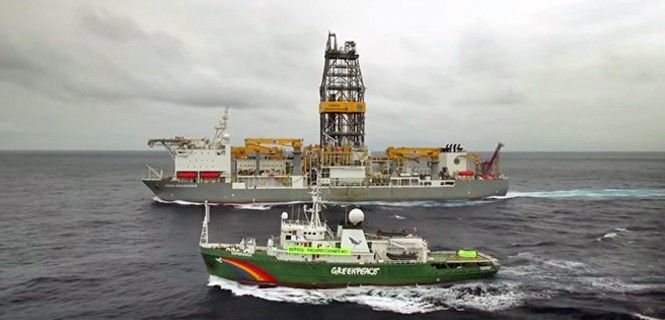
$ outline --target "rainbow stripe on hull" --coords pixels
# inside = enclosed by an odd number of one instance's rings
[[[226,257],[221,257],[216,260],[222,264],[226,264],[230,266],[243,278],[254,282],[276,284],[277,280],[271,275],[262,269],[248,262],[237,259]]]

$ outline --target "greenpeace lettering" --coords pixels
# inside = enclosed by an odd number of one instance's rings
[[[290,254],[300,254],[315,255],[313,254],[322,255],[351,255],[351,250],[345,248],[323,247],[312,247],[296,246],[292,246],[287,248],[287,252]]]
[[[363,275],[376,276],[381,269],[378,267],[341,267],[334,267],[329,271],[334,275]]]

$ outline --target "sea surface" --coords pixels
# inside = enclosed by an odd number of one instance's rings
[[[139,180],[146,175],[145,163],[170,169],[171,157],[161,152],[0,152],[0,319],[308,319],[626,319],[665,319],[665,153],[504,153],[501,168],[512,179],[508,196],[480,201],[386,203],[374,202],[359,204],[366,213],[366,228],[386,230],[401,229],[417,230],[436,249],[478,248],[498,258],[504,267],[494,279],[461,283],[448,286],[419,286],[400,288],[365,287],[327,290],[267,289],[239,285],[207,274],[197,249],[203,210],[198,204],[159,202]],[[233,242],[246,235],[264,242],[270,234],[277,234],[280,212],[294,210],[290,205],[213,206],[212,218],[218,237]],[[335,224],[352,205],[328,204],[326,218]]]

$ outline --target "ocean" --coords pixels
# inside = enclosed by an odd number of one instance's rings
[[[197,248],[203,209],[197,204],[159,202],[140,181],[146,174],[146,163],[169,169],[172,159],[164,152],[38,152],[0,151],[0,319],[13,319],[361,319],[664,319],[665,311],[665,153],[503,153],[502,170],[512,179],[508,196],[478,201],[385,203],[373,202],[359,204],[366,214],[365,227],[370,230],[410,229],[426,238],[433,249],[477,248],[499,258],[503,268],[494,279],[441,286],[419,286],[399,288],[362,287],[345,289],[309,290],[282,288],[259,289],[208,276]],[[215,236],[231,242],[250,235],[262,243],[278,230],[280,212],[292,210],[290,205],[213,206],[211,219],[223,232]],[[329,204],[325,218],[334,223],[342,218],[350,204]]]

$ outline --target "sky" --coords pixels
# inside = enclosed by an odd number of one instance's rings
[[[597,0],[567,1],[173,1],[4,1],[0,2],[0,149],[73,150],[147,150],[146,139],[172,136],[210,137],[224,107],[230,107],[230,131],[233,144],[241,144],[245,137],[303,137],[306,144],[318,142],[318,93],[323,65],[323,53],[328,31],[335,32],[339,41],[355,40],[367,89],[366,142],[373,151],[390,146],[438,146],[460,142],[469,150],[492,150],[500,140],[508,151],[665,151],[665,2]]]

